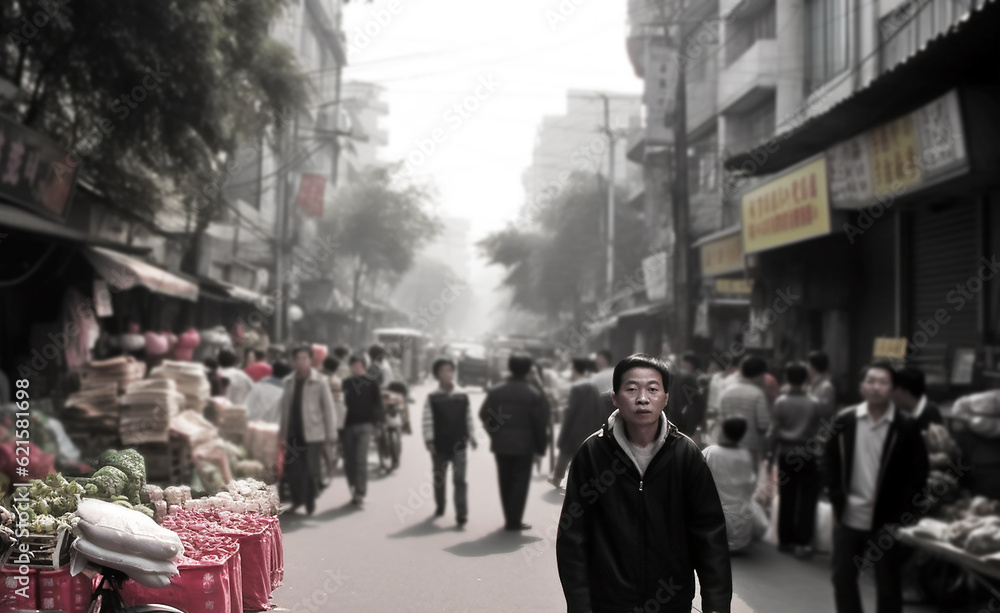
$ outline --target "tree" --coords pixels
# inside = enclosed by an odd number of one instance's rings
[[[360,291],[363,285],[370,284],[374,286],[379,276],[392,276],[396,279],[412,267],[417,250],[438,234],[437,218],[428,210],[432,193],[424,186],[391,180],[399,165],[376,165],[363,169],[358,179],[345,186],[338,194],[336,210],[332,217],[323,221],[321,231],[337,237],[336,251],[351,273],[353,312],[354,320],[357,321],[360,308]]]
[[[531,228],[523,229],[513,225],[492,234],[478,244],[490,263],[502,265],[508,270],[503,284],[513,290],[512,301],[513,305],[555,320],[561,312],[575,311],[589,286],[599,291],[605,283],[605,240],[602,234],[600,221],[606,214],[606,189],[593,174],[576,173],[567,183],[538,213]],[[624,192],[616,193],[615,279],[621,279],[639,267],[644,254],[642,238],[643,224],[640,214],[624,205]]]
[[[286,0],[168,0],[152,2],[99,0],[73,4],[64,0],[19,0],[0,5],[0,27],[6,34],[0,59],[0,73],[20,88],[21,96],[4,110],[71,151],[67,166],[81,165],[80,175],[116,204],[149,218],[170,198],[185,195],[185,204],[196,216],[196,228],[205,229],[222,204],[221,189],[233,173],[233,163],[250,163],[251,148],[277,115],[286,115],[305,104],[307,85],[296,64],[292,50],[268,36],[270,24],[281,12]]]

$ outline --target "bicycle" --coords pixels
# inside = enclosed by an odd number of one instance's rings
[[[120,591],[124,582],[130,578],[126,573],[113,569],[102,567],[100,571],[101,580],[97,587],[92,594],[91,604],[86,613],[186,613],[169,605],[152,604],[144,604],[127,607],[122,599]]]

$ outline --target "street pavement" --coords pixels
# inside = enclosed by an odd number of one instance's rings
[[[565,611],[565,604],[557,573],[554,545],[562,496],[545,481],[549,465],[547,457],[543,464],[546,474],[534,474],[525,519],[534,529],[524,534],[504,532],[494,461],[484,432],[478,431],[479,450],[471,452],[468,470],[470,517],[465,529],[458,529],[452,505],[443,518],[434,518],[431,465],[418,428],[411,436],[404,436],[401,469],[386,477],[376,474],[377,455],[370,455],[370,481],[364,510],[352,508],[346,482],[341,473],[323,494],[313,517],[286,514],[281,517],[285,551],[285,582],[272,596],[275,606],[295,612],[466,611]],[[806,562],[777,552],[772,545],[760,543],[733,558],[735,594],[732,613],[834,613],[833,597],[829,579],[829,557],[820,555]],[[431,386],[414,387],[410,418],[418,426],[424,399]],[[863,585],[867,611],[874,611],[874,590],[870,584]],[[484,393],[471,393],[474,410],[478,412]],[[907,612],[930,611],[924,608],[907,608]],[[447,490],[451,506],[451,482]]]

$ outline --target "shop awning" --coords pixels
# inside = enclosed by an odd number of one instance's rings
[[[669,309],[670,305],[667,301],[658,301],[660,302],[651,303],[639,306],[622,312],[618,314],[618,319],[623,318],[637,316],[646,316],[655,314]]]
[[[831,109],[808,120],[800,126],[774,138],[774,143],[767,147],[767,141],[725,160],[725,169],[733,171],[744,169],[754,176],[773,174],[822,152],[838,142],[843,141],[916,108],[961,84],[984,82],[996,83],[994,58],[1000,53],[1000,1],[986,0],[981,8],[972,10],[960,21],[928,42],[919,50]]]
[[[731,226],[704,236],[691,244],[691,248],[697,248],[724,238],[726,238],[741,232],[741,224],[738,224]]]
[[[119,290],[127,290],[138,284],[153,292],[194,302],[198,299],[199,292],[196,284],[177,275],[127,255],[101,247],[87,247],[84,253],[88,260],[102,277],[113,287]]]
[[[262,309],[272,305],[272,301],[270,297],[237,285],[207,277],[199,277],[199,283],[204,295],[225,300],[242,302],[250,304]]]
[[[0,203],[0,227],[18,230],[32,234],[50,237],[83,244],[110,246],[137,254],[146,253],[150,250],[144,247],[137,247],[119,246],[109,241],[96,238],[79,231],[25,210],[16,206]]]

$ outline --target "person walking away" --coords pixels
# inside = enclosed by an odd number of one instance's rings
[[[819,407],[821,420],[832,421],[837,412],[836,391],[828,372],[829,358],[824,352],[814,350],[809,353],[807,357],[808,385],[807,391],[817,402]]]
[[[264,360],[263,352],[259,349],[249,348],[245,351],[245,361],[244,372],[256,383],[272,375],[273,367],[269,363]]]
[[[371,363],[370,368],[371,372],[370,375],[378,384],[382,388],[395,379],[388,353],[382,345],[374,344],[369,348],[368,353]]]
[[[541,361],[533,364],[529,372],[528,379],[529,383],[537,389],[542,395],[547,407],[547,413],[549,420],[546,424],[546,448],[552,441],[552,437],[554,425],[552,421],[552,408],[558,406],[552,402],[552,396],[551,391],[547,386]],[[543,456],[539,455],[535,457],[535,465],[538,473],[542,473],[542,464]]]
[[[858,584],[859,574],[874,569],[878,613],[902,613],[901,549],[896,541],[895,531],[899,524],[910,524],[920,516],[915,504],[928,476],[928,454],[916,421],[897,409],[891,400],[895,374],[890,363],[879,360],[864,368],[860,389],[864,402],[838,413],[823,458],[825,478],[834,516],[833,561],[833,582],[837,613],[863,613]],[[887,540],[894,546],[871,546]]]
[[[731,552],[741,550],[763,537],[767,530],[768,520],[765,511],[753,499],[756,487],[757,477],[750,452],[738,446],[747,429],[746,420],[741,416],[728,417],[721,425],[718,444],[707,446],[702,453],[714,479],[725,516],[728,545]]]
[[[284,379],[293,372],[288,362],[280,361],[273,365],[271,375],[254,384],[252,389],[245,402],[248,421],[261,421],[272,424],[279,424],[281,415],[280,403],[283,393]]]
[[[337,421],[341,428],[339,433],[342,437],[343,433],[342,429],[346,422],[347,409],[344,401],[343,380],[339,374],[342,370],[339,358],[328,357],[324,359],[323,368],[323,373],[327,377],[333,398]]]
[[[896,386],[893,393],[893,399],[896,406],[904,411],[916,421],[921,432],[925,432],[929,429],[931,424],[944,424],[940,408],[933,402],[929,400],[926,394],[926,379],[923,371],[915,367],[905,367],[896,374]]]
[[[600,394],[612,390],[613,366],[612,362],[613,358],[611,351],[607,349],[597,351],[594,361],[596,373],[590,378]]]
[[[567,469],[573,456],[588,437],[600,429],[604,419],[601,395],[587,377],[592,362],[586,358],[575,358],[572,363],[572,376],[574,381],[570,389],[568,403],[563,417],[557,442],[558,456],[553,472],[548,481],[554,488],[560,489]]]
[[[245,372],[238,367],[236,354],[228,350],[222,350],[218,355],[219,373],[220,377],[227,379],[229,383],[226,389],[226,396],[233,406],[243,406],[247,397],[252,389],[254,382]]]
[[[377,382],[366,374],[366,365],[363,357],[355,355],[348,362],[353,375],[343,382],[344,399],[347,410],[344,431],[344,468],[352,498],[351,503],[359,507],[363,505],[367,490],[368,464],[367,457],[375,427],[383,419],[384,413],[381,390]]]
[[[668,419],[678,427],[682,434],[694,439],[698,430],[702,426],[705,416],[707,405],[707,400],[700,386],[698,379],[698,374],[701,364],[699,359],[694,353],[686,353],[681,357],[679,376],[672,378],[668,407]]]
[[[767,363],[760,357],[747,356],[741,363],[739,380],[725,389],[720,397],[720,417],[741,416],[747,421],[748,428],[741,445],[750,451],[755,467],[759,467],[765,445],[765,436],[770,426],[770,415],[766,398],[762,388]]]
[[[480,409],[479,416],[491,440],[491,450],[495,457],[506,531],[530,530],[531,526],[522,522],[530,484],[533,456],[544,456],[547,446],[546,429],[549,423],[548,404],[542,393],[527,380],[533,364],[531,356],[514,352],[508,360],[509,378],[489,391]]]
[[[637,353],[616,364],[612,381],[616,410],[598,434],[587,439],[572,461],[557,535],[556,550],[558,571],[569,611],[602,613],[650,609],[650,602],[660,611],[691,611],[694,596],[695,572],[700,585],[702,612],[729,613],[732,599],[732,578],[724,512],[709,467],[695,444],[668,421],[664,412],[669,398],[670,372],[661,359]]]
[[[476,450],[477,444],[473,435],[474,427],[470,402],[467,394],[456,390],[454,381],[456,366],[450,358],[436,359],[432,366],[432,373],[439,385],[437,390],[428,395],[422,415],[422,428],[425,445],[432,458],[434,495],[436,506],[435,517],[443,516],[446,509],[446,482],[448,466],[452,465],[456,521],[460,527],[465,525],[468,519],[468,500],[466,476],[468,446]]]
[[[789,363],[785,368],[785,379],[789,388],[787,393],[779,397],[775,403],[772,427],[769,434],[771,465],[776,461],[780,478],[778,484],[779,499],[778,520],[778,531],[779,551],[794,552],[796,556],[803,557],[811,554],[814,534],[816,509],[820,487],[817,460],[813,447],[817,444],[820,427],[821,411],[819,403],[804,390],[808,375],[806,365],[799,363]]]
[[[284,471],[283,478],[290,492],[293,512],[304,503],[309,516],[315,512],[315,502],[320,490],[321,462],[324,448],[334,445],[336,438],[337,426],[332,397],[329,386],[324,377],[312,368],[312,349],[308,347],[298,347],[292,351],[294,373],[283,380],[283,394],[281,400],[281,419],[278,438],[285,443]]]

